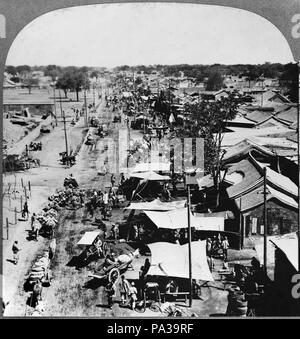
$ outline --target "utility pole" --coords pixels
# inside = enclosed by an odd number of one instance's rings
[[[63,110],[63,120],[64,128],[65,142],[66,152],[67,166],[69,163],[69,157],[68,159],[69,155],[68,148],[67,133],[66,124],[65,113]]]
[[[55,83],[53,86],[54,101],[54,109],[55,115],[56,127],[57,125],[57,116],[56,107],[56,103],[55,88]]]
[[[242,220],[243,222],[242,207],[242,196],[240,196],[239,205],[239,215],[240,231],[240,250],[243,249],[244,245],[244,235],[245,237],[244,232],[243,224]]]
[[[298,104],[298,127],[298,165],[300,157],[299,155],[300,149],[300,135],[299,131],[300,125],[300,120],[299,116],[300,112],[300,62],[297,63],[298,69],[298,86],[299,90],[298,93],[299,97]],[[300,273],[300,210],[298,207],[298,273]],[[300,196],[300,187],[298,184],[298,199]],[[299,173],[299,180],[300,178],[300,171]]]
[[[59,95],[60,105],[61,117],[63,117],[62,103],[61,99],[61,95],[60,88],[59,89]]]
[[[263,190],[264,200],[264,209],[263,213],[264,221],[264,268],[266,274],[267,272],[267,230],[268,232],[267,223],[267,184],[266,180],[267,174],[267,167],[265,166],[263,170],[263,176],[264,186]]]
[[[189,267],[189,285],[190,289],[189,302],[189,307],[192,307],[193,293],[192,271],[192,262],[191,243],[192,239],[191,231],[190,212],[190,203],[191,205],[190,198],[190,187],[188,183],[187,188],[187,208],[188,228],[188,247]]]
[[[88,126],[88,115],[87,106],[86,91],[86,87],[84,90],[84,96],[85,112],[85,124],[87,128]]]
[[[93,104],[95,108],[95,86],[93,83]]]

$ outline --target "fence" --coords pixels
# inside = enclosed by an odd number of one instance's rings
[[[17,180],[15,175],[15,180],[13,183],[9,182],[5,187],[3,186],[2,198],[3,200],[3,217],[5,218],[5,222],[3,222],[3,227],[6,229],[3,229],[3,240],[9,240],[10,229],[12,225],[17,225],[20,215],[23,219],[26,216],[23,213],[24,205],[31,197],[31,192],[32,188],[29,180],[26,185],[22,177],[20,180],[19,185],[17,185]]]

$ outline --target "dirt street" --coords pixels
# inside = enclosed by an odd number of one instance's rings
[[[140,316],[155,317],[163,315],[147,309],[145,313],[138,313],[127,308],[119,305],[120,297],[118,293],[112,309],[108,309],[105,289],[97,280],[88,276],[98,270],[101,261],[93,262],[86,267],[80,268],[74,266],[73,262],[82,250],[76,244],[86,231],[97,230],[93,223],[94,218],[101,214],[98,209],[93,218],[84,207],[75,210],[66,209],[60,214],[59,223],[54,235],[57,240],[57,246],[56,253],[51,265],[53,280],[51,286],[43,288],[43,303],[44,307],[43,316],[92,316],[101,317],[124,316]],[[62,187],[63,181],[68,174],[72,173],[82,188],[106,190],[110,185],[110,174],[102,175],[99,170],[108,157],[112,157],[112,163],[118,162],[118,151],[114,155],[108,154],[105,148],[109,140],[118,140],[118,131],[125,127],[120,123],[112,123],[114,115],[102,102],[99,106],[96,114],[99,119],[109,125],[110,129],[109,135],[105,138],[96,138],[96,145],[87,145],[81,143],[86,131],[83,122],[83,118],[73,127],[68,127],[69,144],[75,149],[82,144],[78,155],[76,163],[73,167],[66,169],[58,162],[58,153],[64,149],[64,139],[61,121],[51,134],[41,137],[44,148],[39,154],[42,167],[15,175],[18,184],[22,178],[24,182],[31,181],[32,191],[28,204],[31,212],[40,210],[47,201],[47,197],[57,189]],[[4,242],[4,276],[6,288],[5,300],[10,301],[5,313],[6,316],[32,316],[33,310],[28,304],[30,293],[23,290],[24,279],[36,257],[48,248],[49,241],[40,237],[38,243],[26,240],[27,230],[30,226],[28,221],[21,221],[12,227],[10,239]],[[186,309],[186,316],[195,313],[200,316],[207,316],[213,314],[224,314],[226,310],[227,294],[221,282],[217,281],[203,288],[201,299],[194,300],[193,309]],[[19,239],[22,250],[19,263],[16,267],[10,262],[11,256],[11,244],[14,239]],[[138,272],[146,257],[140,256],[134,262],[132,270],[126,271],[125,276],[129,279],[138,279]],[[123,220],[124,216],[123,209],[113,209],[111,218],[106,223],[109,236],[112,223]],[[122,252],[131,249],[125,244],[119,244],[116,250]],[[7,175],[4,179],[6,186],[15,179],[12,175]],[[135,137],[141,138],[140,132],[134,132]],[[94,134],[95,130],[90,128],[89,133]]]

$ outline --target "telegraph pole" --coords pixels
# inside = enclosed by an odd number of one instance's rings
[[[95,108],[95,86],[93,83],[93,102]]]
[[[57,125],[57,116],[56,107],[56,103],[55,88],[55,83],[53,86],[54,101],[54,109],[55,115],[56,127]]]
[[[64,128],[65,142],[66,151],[67,163],[68,166],[69,160],[68,155],[69,157],[68,146],[67,135],[66,124],[65,113],[62,109],[62,105],[61,96],[60,88],[59,87],[59,91],[60,105],[61,115],[63,119]]]
[[[68,159],[69,155],[68,148],[67,133],[66,124],[65,113],[63,110],[63,118],[64,128],[65,142],[66,152],[67,162],[67,166],[69,163],[69,157]]]
[[[60,88],[59,89],[59,95],[60,105],[61,117],[63,117],[62,103],[61,99],[61,95]]]
[[[267,223],[267,181],[267,167],[265,166],[263,170],[263,176],[264,186],[263,190],[264,200],[264,208],[263,212],[264,222],[264,269],[266,274],[267,272],[267,230],[268,232]]]
[[[298,68],[298,89],[299,89],[298,93],[299,97],[298,104],[298,166],[299,164],[300,155],[299,157],[300,148],[300,135],[299,131],[300,125],[300,120],[299,116],[300,112],[300,60],[297,64]],[[300,274],[300,210],[298,206],[298,271]],[[300,187],[298,184],[298,202],[299,204],[300,191]],[[300,171],[299,173],[299,180],[300,178]]]
[[[87,105],[86,92],[86,88],[85,88],[84,92],[84,96],[85,112],[85,124],[87,128],[88,126],[88,116]]]
[[[187,208],[188,228],[188,247],[189,267],[189,285],[190,289],[189,302],[189,307],[192,307],[193,293],[192,273],[192,262],[191,243],[191,231],[190,212],[190,203],[191,205],[190,198],[190,187],[188,183],[187,188]]]

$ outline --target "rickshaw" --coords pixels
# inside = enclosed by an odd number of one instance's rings
[[[102,267],[100,272],[96,274],[90,274],[89,277],[92,277],[101,280],[108,280],[109,282],[113,282],[117,281],[120,277],[120,275],[124,273],[127,269],[132,268],[132,261],[133,261],[135,257],[139,255],[139,251],[138,249],[135,251],[128,255],[129,254],[123,254],[118,256],[115,261],[109,260],[108,261],[109,263],[106,267],[105,263]]]
[[[88,261],[92,258],[96,257],[97,258],[106,258],[108,251],[108,246],[106,241],[104,241],[104,232],[100,230],[98,231],[94,231],[86,232],[83,236],[78,242],[77,245],[83,248],[84,249],[81,255],[81,259],[82,258],[84,262]]]

